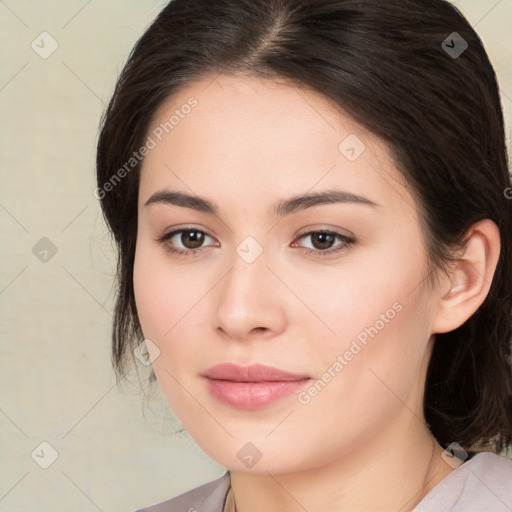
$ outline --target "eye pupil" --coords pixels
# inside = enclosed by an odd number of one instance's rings
[[[181,241],[186,248],[191,249],[200,248],[204,241],[204,233],[197,230],[189,230],[187,231],[183,231],[181,237]]]
[[[317,249],[327,249],[331,247],[333,242],[334,242],[334,235],[326,233],[315,233],[310,236],[312,236],[313,244]],[[319,240],[320,246],[317,246],[317,244],[315,244],[315,240]]]

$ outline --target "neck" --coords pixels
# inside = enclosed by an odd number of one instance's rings
[[[441,459],[442,448],[435,442],[424,423],[409,413],[407,419],[402,418],[395,427],[384,430],[370,442],[364,443],[324,465],[292,472],[280,472],[259,474],[231,471],[231,483],[236,505],[236,512],[259,512],[263,510],[270,512],[313,512],[329,510],[349,510],[353,512],[361,512],[371,510],[382,512],[410,511],[453,469]]]

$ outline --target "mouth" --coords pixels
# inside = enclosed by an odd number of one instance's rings
[[[258,364],[247,366],[242,366],[230,363],[225,363],[211,368],[202,374],[206,381],[209,392],[214,398],[222,403],[238,409],[261,409],[297,391],[303,387],[312,379],[308,376],[303,374],[295,374],[274,367]]]

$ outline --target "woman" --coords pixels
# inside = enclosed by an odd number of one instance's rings
[[[503,511],[512,509],[512,461],[504,456],[512,438],[511,319],[512,301],[512,206],[502,115],[495,74],[477,35],[456,8],[441,0],[175,0],[167,5],[136,45],[122,73],[105,116],[98,145],[96,193],[119,249],[119,285],[113,333],[113,357],[119,376],[124,374],[131,353],[140,356],[142,338],[156,377],[174,413],[205,452],[229,471],[218,479],[145,511],[301,511]]]

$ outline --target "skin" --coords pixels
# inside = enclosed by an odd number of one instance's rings
[[[439,286],[432,290],[427,284],[427,258],[414,199],[383,142],[340,112],[321,95],[278,82],[254,77],[221,75],[194,82],[160,107],[152,126],[164,122],[192,96],[199,102],[146,156],[141,169],[134,283],[136,302],[143,333],[161,351],[152,364],[163,393],[185,428],[207,454],[230,471],[237,512],[347,510],[408,511],[454,469],[441,458],[442,449],[429,433],[421,410],[425,376],[435,333],[452,330],[463,323],[486,298],[499,255],[499,233],[492,221],[484,220],[472,227],[466,252],[449,274],[440,273]],[[402,308],[308,404],[300,403],[295,393],[260,410],[242,410],[221,403],[211,396],[201,373],[217,363],[264,364],[319,379],[350,346],[354,338],[398,302]],[[323,204],[281,217],[269,213],[277,200],[328,189],[341,189],[370,199],[379,206],[349,203]],[[218,205],[218,216],[159,202],[144,206],[153,193],[166,189],[201,196]],[[356,239],[355,243],[325,257],[316,238],[301,235],[325,228]],[[179,256],[168,251],[168,246],[191,252],[191,239],[178,235],[164,244],[156,240],[176,228],[200,229],[208,233],[198,253]],[[355,161],[349,161],[337,147],[349,135],[356,135],[367,147]],[[250,264],[235,251],[247,236],[253,237],[264,251]],[[256,446],[262,458],[250,469],[236,455],[248,441]],[[341,239],[333,239],[332,248],[340,247]]]

